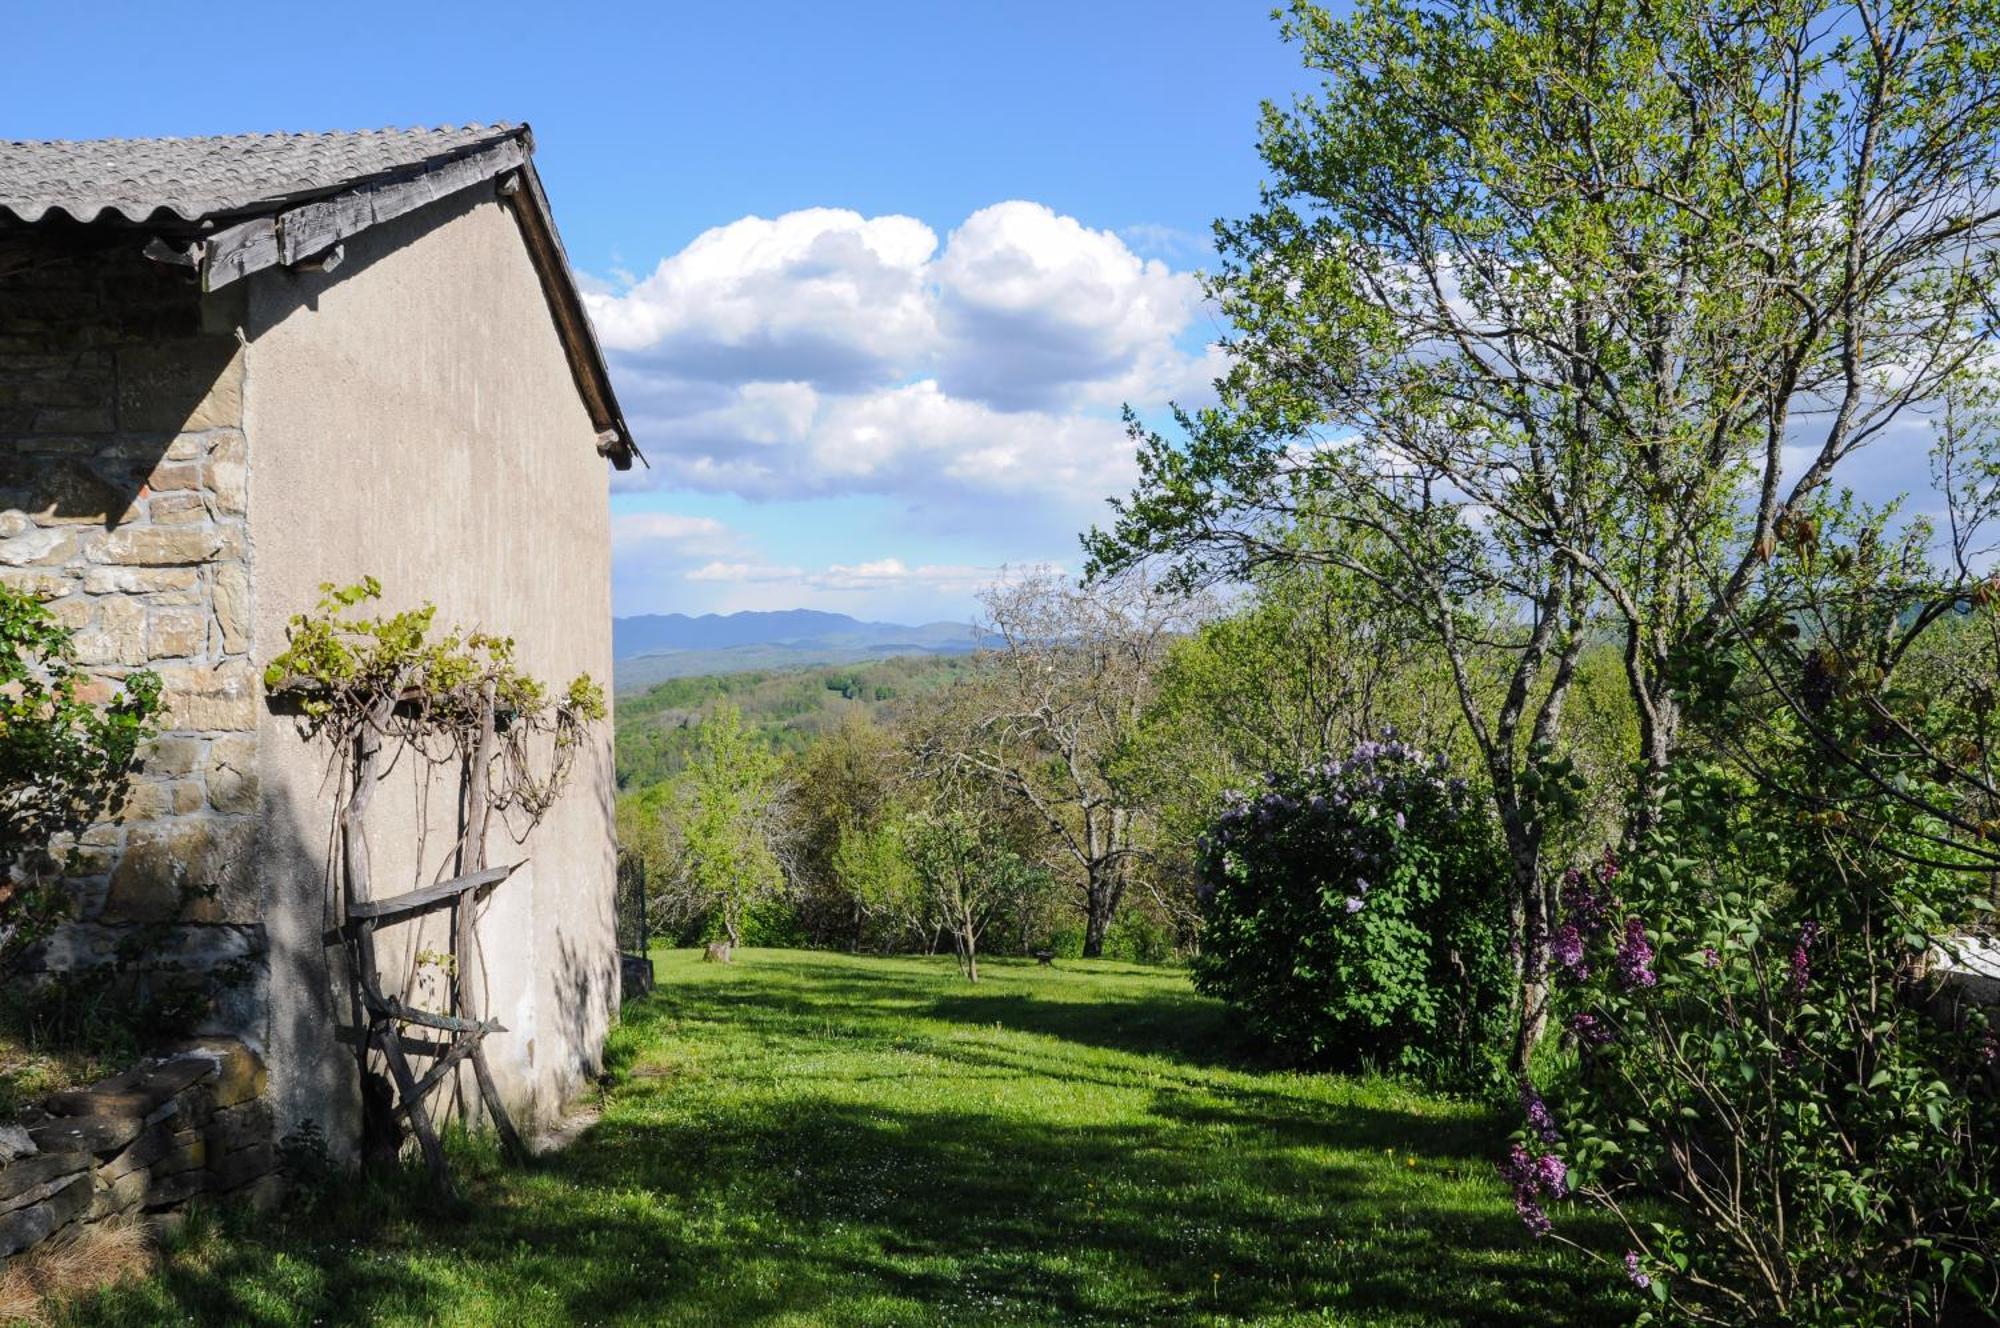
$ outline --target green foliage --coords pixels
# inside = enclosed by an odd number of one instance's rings
[[[1949,866],[1914,867],[1894,855],[1894,843],[1860,841],[1812,818],[1774,817],[1740,778],[1690,768],[1676,778],[1662,824],[1647,835],[1627,869],[1576,875],[1566,893],[1563,1003],[1581,1064],[1573,1080],[1549,1091],[1560,1142],[1573,1187],[1631,1222],[1636,1267],[1673,1313],[1732,1323],[1883,1324],[1943,1321],[2000,1297],[1993,1242],[2000,1237],[2000,1105],[1990,1087],[1994,1034],[1984,1018],[1942,1019],[1926,968],[1977,890],[1975,879]]]
[[[427,603],[391,614],[369,616],[360,609],[383,597],[377,579],[369,577],[346,587],[325,583],[316,607],[289,620],[286,647],[268,663],[263,679],[271,693],[297,703],[307,734],[325,741],[344,762],[357,735],[392,732],[406,747],[437,765],[472,755],[489,696],[501,726],[500,757],[488,790],[495,808],[522,807],[535,820],[546,814],[562,791],[588,730],[609,715],[603,688],[586,674],[571,680],[552,701],[549,687],[517,667],[513,638],[455,628],[434,639],[435,606]],[[529,749],[532,739],[548,738],[546,758]]]
[[[160,709],[160,680],[149,671],[127,673],[118,692],[102,705],[87,699],[88,678],[75,664],[72,636],[38,601],[0,585],[0,874],[0,949],[0,979],[8,976],[24,951],[47,936],[70,913],[70,900],[58,877],[76,864],[75,839],[89,826],[115,813],[124,801],[130,768]]]
[[[765,746],[787,757],[802,757],[845,725],[867,719],[891,727],[910,705],[965,676],[971,661],[956,656],[910,656],[827,669],[756,671],[677,678],[620,699],[617,708],[617,778],[621,791],[640,791],[669,780],[688,766],[703,718],[723,704],[736,705],[746,728]]]
[[[287,626],[287,645],[266,667],[264,681],[273,692],[294,694],[315,732],[346,732],[385,697],[409,696],[436,729],[476,725],[482,688],[491,687],[498,705],[513,723],[532,725],[545,722],[569,732],[603,720],[609,714],[602,688],[585,674],[570,681],[552,706],[546,686],[517,668],[513,638],[457,629],[432,639],[436,609],[430,602],[391,614],[367,616],[355,611],[383,596],[377,579],[369,576],[352,586],[321,585],[321,599],[311,612],[295,615]]]
[[[699,744],[685,778],[687,806],[684,833],[693,890],[713,911],[713,927],[735,944],[743,945],[746,911],[782,888],[783,877],[769,838],[770,820],[777,791],[779,760],[744,731],[739,711],[725,705],[702,723]]]
[[[1506,870],[1489,823],[1463,782],[1446,778],[1443,765],[1393,741],[1361,744],[1350,758],[1270,775],[1260,794],[1233,794],[1214,826],[1202,859],[1207,926],[1194,970],[1197,987],[1238,1007],[1251,1031],[1289,1058],[1314,1064],[1390,1068],[1462,1085],[1486,1082],[1505,1046],[1510,971],[1501,881]]]
[[[854,819],[841,826],[831,865],[834,881],[866,922],[872,925],[886,947],[909,935],[918,925],[926,910],[923,885],[906,840],[906,820],[901,816],[889,816],[872,825]]]

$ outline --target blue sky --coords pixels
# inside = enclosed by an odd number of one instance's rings
[[[904,621],[966,615],[975,588],[1003,564],[1078,564],[1075,537],[1131,475],[1116,408],[1201,399],[1218,330],[1190,273],[1205,261],[1208,222],[1252,208],[1260,175],[1254,147],[1258,100],[1291,95],[1301,77],[1263,2],[1037,2],[987,4],[366,5],[221,17],[109,4],[11,6],[0,132],[22,138],[215,133],[527,120],[572,261],[587,283],[626,408],[656,469],[614,489],[619,612],[812,606]]]

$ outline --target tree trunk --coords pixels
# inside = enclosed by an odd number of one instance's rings
[[[1089,959],[1102,957],[1104,943],[1112,917],[1113,902],[1107,889],[1101,882],[1094,882],[1086,890],[1086,928],[1081,957]]]
[[[1516,979],[1515,1040],[1509,1059],[1509,1069],[1517,1074],[1524,1072],[1534,1049],[1546,1032],[1550,1010],[1549,962],[1551,910],[1548,890],[1542,878],[1539,830],[1524,823],[1518,808],[1503,814],[1510,864],[1510,922]]]

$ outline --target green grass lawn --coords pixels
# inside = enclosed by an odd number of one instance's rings
[[[600,1122],[565,1152],[524,1170],[506,1169],[474,1143],[456,1150],[467,1197],[451,1208],[425,1202],[411,1177],[335,1191],[320,1214],[277,1221],[224,1214],[193,1225],[150,1282],[101,1294],[65,1316],[76,1325],[565,1324],[766,1325],[1576,1325],[1621,1322],[1638,1306],[1575,1257],[1526,1237],[1491,1166],[1504,1134],[1487,1112],[1381,1081],[1259,1072],[1237,1060],[1227,1012],[1191,993],[1181,973],[1114,964],[1056,967],[991,960],[976,988],[959,981],[950,960],[856,958],[803,952],[747,951],[734,966],[701,965],[686,951],[662,956],[659,995],[630,1007],[612,1048],[619,1079]]]

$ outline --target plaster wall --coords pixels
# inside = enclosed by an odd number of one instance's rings
[[[287,620],[315,604],[321,583],[380,579],[384,612],[433,601],[440,621],[515,637],[521,667],[558,688],[585,671],[609,688],[611,672],[608,469],[576,389],[514,215],[489,189],[475,188],[348,240],[343,261],[332,273],[269,270],[248,279],[243,401],[250,457],[249,534],[254,556],[253,657],[261,664],[283,649]],[[484,1012],[508,1025],[486,1043],[502,1093],[524,1127],[546,1118],[593,1072],[618,998],[610,724],[594,731],[562,800],[524,844],[496,818],[488,860],[529,863],[489,897],[478,923]],[[359,1132],[355,1055],[337,1031],[354,1024],[339,954],[324,943],[334,904],[327,866],[332,807],[331,752],[302,738],[295,721],[260,707],[258,750],[265,830],[264,905],[271,955],[270,1086],[279,1134],[313,1118],[337,1141]],[[391,894],[436,880],[454,837],[456,774],[421,781],[416,763],[404,762],[368,819],[377,894]],[[384,932],[384,984],[435,1010],[438,978],[414,962],[420,948],[448,949],[447,913]],[[478,1103],[467,1074],[456,1100]]]

